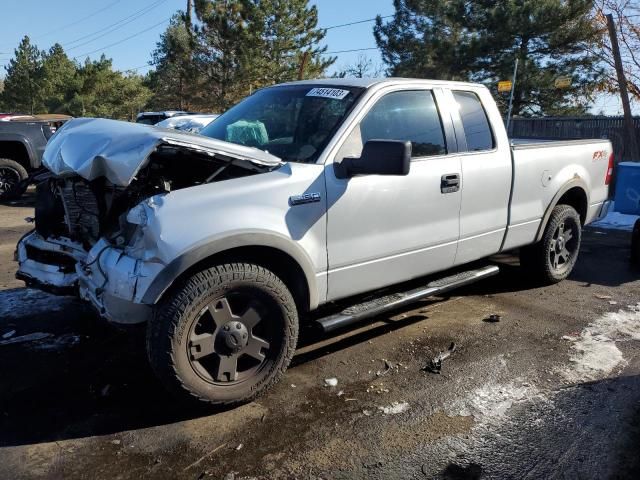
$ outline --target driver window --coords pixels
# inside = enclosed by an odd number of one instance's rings
[[[418,158],[446,154],[447,150],[442,126],[433,93],[427,90],[417,90],[415,91],[400,91],[387,94],[378,101],[349,135],[340,149],[337,156],[338,162],[346,157],[360,157],[363,146],[368,140],[393,140],[412,141],[412,158]]]

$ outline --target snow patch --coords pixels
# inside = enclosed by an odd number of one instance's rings
[[[577,336],[566,336],[562,338],[572,342],[570,360],[573,366],[562,371],[563,376],[569,381],[577,383],[605,378],[616,369],[626,364],[622,354],[616,343],[631,340],[640,341],[640,303],[636,304],[629,306],[628,310],[622,310],[607,313],[590,324]]]
[[[462,416],[472,416],[478,421],[485,419],[493,419],[504,416],[511,407],[515,404],[529,400],[540,395],[537,389],[527,384],[518,384],[514,383],[502,384],[488,383],[474,390],[470,395],[457,405],[457,410],[456,414]]]
[[[391,405],[383,407],[378,407],[378,409],[382,411],[384,415],[395,415],[403,413],[409,408],[409,404],[406,402],[393,402]]]

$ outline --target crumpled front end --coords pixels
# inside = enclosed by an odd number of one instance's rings
[[[16,254],[19,267],[16,276],[29,286],[53,293],[67,295],[74,294],[85,300],[90,301],[102,316],[115,323],[128,324],[140,323],[148,320],[152,312],[151,305],[142,304],[142,296],[155,277],[165,265],[158,262],[148,262],[128,255],[124,249],[110,243],[105,239],[101,239],[87,252],[80,244],[63,238],[44,238],[37,231],[33,231],[22,239],[18,245]]]
[[[16,276],[30,286],[59,294],[76,294],[92,303],[103,317],[117,323],[139,323],[148,320],[152,312],[152,305],[143,303],[144,293],[169,261],[158,254],[158,237],[148,238],[143,232],[148,216],[153,214],[154,203],[174,191],[266,172],[282,165],[275,157],[256,158],[242,157],[245,152],[235,146],[228,147],[229,153],[224,153],[225,142],[214,143],[203,140],[174,135],[170,138],[164,138],[165,133],[146,127],[103,120],[91,122],[87,119],[65,127],[54,137],[45,154],[50,171],[37,177],[35,229],[20,240],[16,252],[19,268]],[[82,146],[82,156],[77,152]]]

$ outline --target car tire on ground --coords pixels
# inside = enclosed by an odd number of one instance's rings
[[[182,282],[158,304],[154,317],[147,326],[147,354],[153,370],[168,389],[182,397],[196,400],[199,404],[220,405],[235,405],[253,400],[275,384],[282,377],[294,354],[298,333],[298,315],[293,297],[283,282],[269,270],[253,264],[231,263],[212,267],[194,274]]]
[[[535,244],[522,248],[520,254],[520,263],[532,276],[535,281],[545,284],[556,284],[569,276],[574,267],[578,257],[581,240],[581,225],[580,218],[576,210],[568,205],[557,205],[552,211],[541,241]]]
[[[0,201],[13,200],[19,198],[25,191],[27,187],[25,180],[28,178],[28,173],[24,167],[14,160],[4,158],[0,158]]]
[[[635,223],[633,228],[631,242],[631,264],[635,267],[640,268],[640,218]]]

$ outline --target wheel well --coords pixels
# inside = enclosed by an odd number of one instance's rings
[[[0,141],[0,158],[7,158],[16,161],[22,165],[27,171],[31,170],[30,160],[28,152],[24,144],[18,141]]]
[[[249,263],[261,266],[271,271],[283,281],[291,293],[295,301],[299,312],[307,312],[310,306],[309,287],[304,271],[294,259],[286,253],[276,248],[263,246],[244,246],[217,253],[198,262],[187,269],[173,282],[170,291],[181,279],[186,278],[197,272],[215,265],[226,263]]]
[[[568,205],[574,208],[579,214],[581,222],[584,226],[587,214],[587,196],[584,190],[579,187],[573,187],[563,194],[556,204],[559,205]]]

